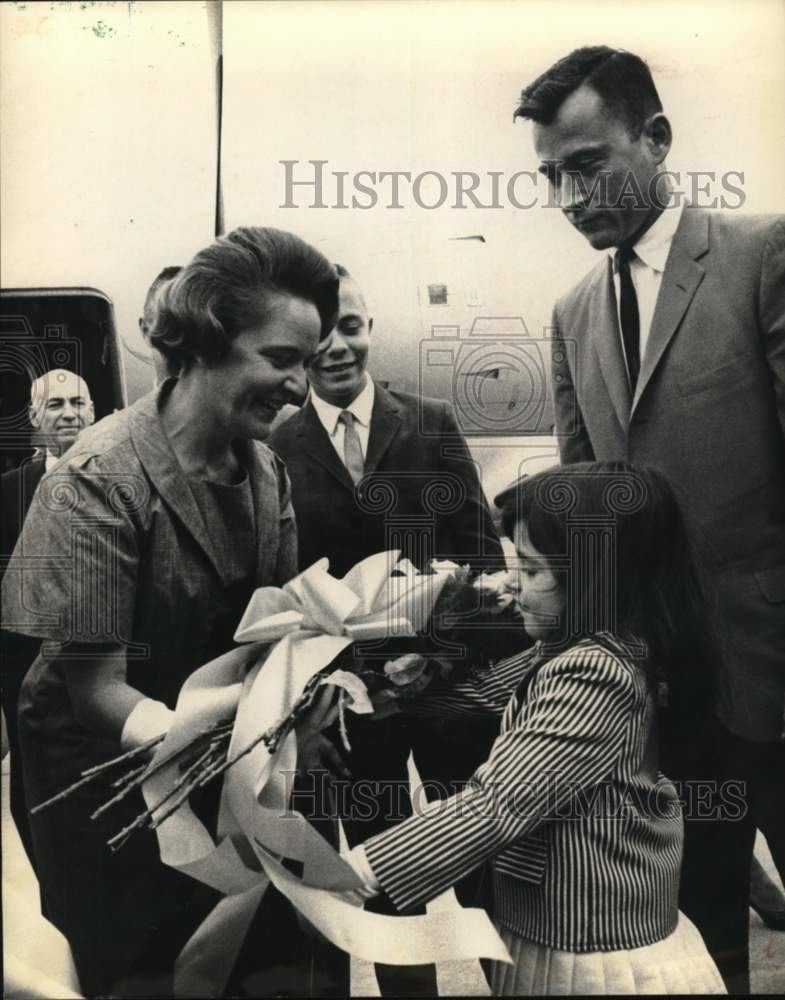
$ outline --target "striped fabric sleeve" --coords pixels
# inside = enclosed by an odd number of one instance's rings
[[[498,662],[485,672],[473,675],[460,683],[434,678],[424,692],[410,700],[401,700],[398,704],[407,715],[423,718],[474,715],[501,715],[522,678],[533,657],[533,649],[528,649],[521,653]]]
[[[595,646],[587,650],[570,650],[541,667],[524,704],[495,742],[488,761],[476,771],[469,786],[447,800],[434,802],[396,827],[365,842],[366,855],[375,875],[398,909],[406,910],[434,898],[493,855],[556,815],[562,817],[572,798],[610,775],[616,767],[640,692],[631,670],[606,651]]]

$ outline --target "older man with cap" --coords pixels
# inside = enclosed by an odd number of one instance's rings
[[[33,429],[32,442],[38,446],[38,451],[18,467],[2,475],[2,554],[9,558],[18,538],[33,496],[42,476],[51,469],[75,442],[80,432],[94,422],[94,406],[88,386],[79,375],[64,369],[52,369],[32,382],[28,415]],[[40,641],[19,635],[2,632],[2,671],[0,677],[3,710],[6,718],[11,755],[10,793],[11,811],[27,853],[33,859],[22,779],[17,729],[17,705],[20,686],[28,669],[37,654]]]

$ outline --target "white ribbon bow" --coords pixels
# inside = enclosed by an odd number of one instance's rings
[[[176,964],[175,996],[219,994],[255,910],[270,880],[336,945],[366,960],[417,962],[483,955],[503,959],[508,955],[484,913],[466,910],[445,923],[444,917],[387,917],[364,913],[334,894],[361,887],[356,873],[300,814],[290,809],[291,777],[297,769],[296,735],[291,731],[272,757],[261,743],[226,771],[220,807],[217,845],[186,803],[157,828],[162,862],[228,894],[188,942]],[[367,557],[339,581],[328,573],[328,560],[322,559],[281,588],[266,587],[256,590],[235,633],[236,642],[257,644],[276,642],[265,658],[263,646],[240,648],[200,668],[187,680],[178,699],[173,724],[153,759],[166,756],[236,708],[229,756],[250,746],[257,736],[287,716],[309,679],[354,641],[415,634],[423,629],[454,564],[440,565],[434,574],[419,574],[407,559],[398,563],[398,550]],[[149,807],[171,790],[179,774],[175,763],[156,772],[142,788]],[[358,692],[359,678],[336,670],[327,680],[347,689],[355,700],[354,711],[367,711]],[[275,858],[295,859],[303,864],[303,878],[295,878]],[[243,676],[249,662],[258,662]]]

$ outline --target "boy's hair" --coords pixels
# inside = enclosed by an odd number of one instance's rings
[[[187,367],[195,356],[209,364],[218,362],[228,352],[231,342],[249,321],[265,315],[270,295],[284,293],[314,303],[321,319],[321,339],[329,334],[335,324],[338,302],[338,279],[334,268],[320,252],[294,234],[273,228],[240,227],[201,251],[162,288],[150,334],[151,345],[160,350],[175,368]]]
[[[650,663],[668,676],[672,703],[686,713],[706,707],[714,689],[713,676],[719,656],[714,630],[713,612],[676,497],[665,476],[654,470],[621,462],[595,462],[556,467],[522,479],[496,498],[507,535],[513,539],[516,525],[524,520],[532,547],[553,562],[566,598],[563,640],[570,641],[609,632],[623,639],[642,638],[648,645]]]
[[[143,308],[141,328],[143,336],[147,337],[153,324],[155,303],[158,293],[162,286],[180,273],[182,266],[178,265],[170,265],[162,269],[155,278],[151,284],[146,294]]]
[[[651,115],[662,111],[662,105],[649,68],[641,58],[627,51],[606,46],[592,46],[577,49],[554,64],[522,91],[520,101],[513,117],[528,119],[543,125],[550,124],[564,101],[583,84],[589,85],[602,99],[606,107],[624,121],[631,136],[638,139],[646,121]]]

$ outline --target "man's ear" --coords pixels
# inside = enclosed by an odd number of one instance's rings
[[[39,429],[41,425],[41,421],[39,416],[40,408],[29,405],[28,408],[28,413],[29,421],[33,428]]]
[[[369,335],[372,331],[373,325],[373,318],[371,317],[368,322],[368,329]]]
[[[672,142],[672,130],[669,120],[663,113],[659,112],[649,118],[644,125],[643,134],[648,147],[654,158],[656,163],[662,163],[670,150]]]

